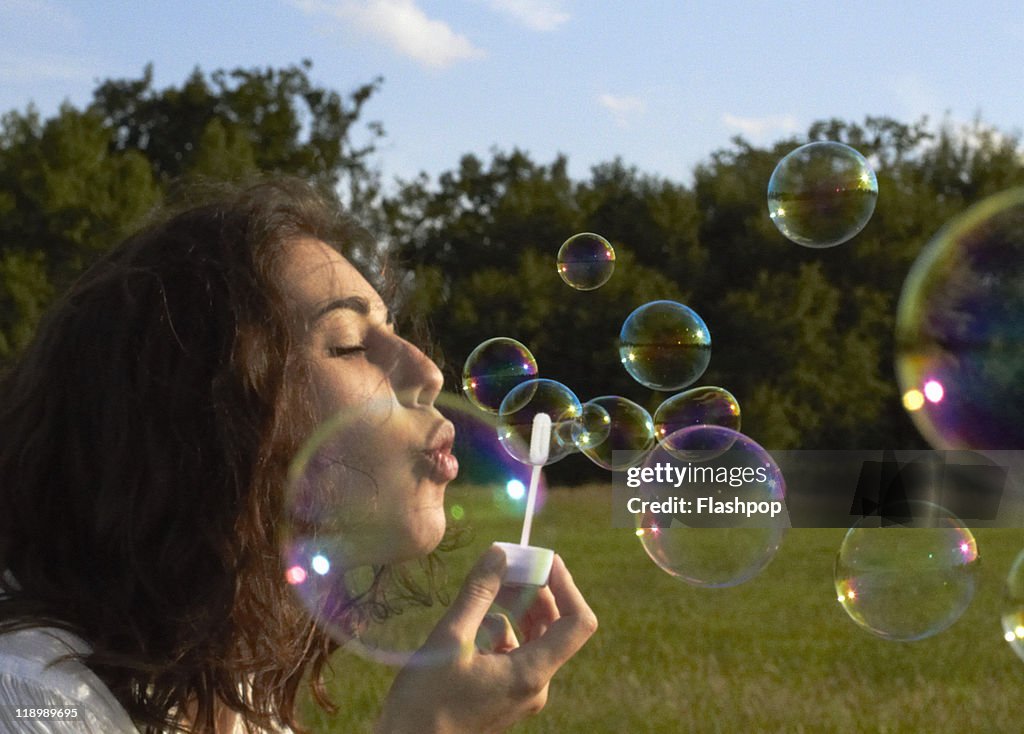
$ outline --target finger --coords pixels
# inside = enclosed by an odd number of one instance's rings
[[[429,636],[426,644],[448,642],[469,643],[473,641],[477,631],[500,589],[506,566],[505,555],[501,548],[493,545],[480,558],[469,573],[457,597]]]
[[[497,603],[508,611],[513,622],[522,632],[525,643],[544,634],[550,624],[560,616],[558,608],[550,588],[531,586],[503,586],[497,598]]]
[[[553,594],[548,586],[541,588],[533,603],[527,611],[521,626],[526,641],[536,639],[545,634],[551,624],[558,619],[561,615]]]
[[[562,559],[557,554],[554,559],[549,584],[560,615],[549,627],[542,637],[512,652],[524,670],[532,670],[532,675],[553,675],[556,670],[577,652],[597,629],[597,619],[575,584]]]
[[[476,636],[476,646],[482,652],[506,653],[520,646],[511,622],[505,615],[497,613],[488,613],[484,618]]]
[[[539,600],[543,608],[550,610],[553,606],[557,618],[557,609],[554,605],[550,590],[546,587],[531,586],[511,586],[503,585],[495,601],[504,609],[508,611],[513,619],[517,624],[527,616]]]

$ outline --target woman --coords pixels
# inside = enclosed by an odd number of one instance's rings
[[[389,309],[356,264],[371,249],[367,234],[338,213],[337,205],[300,182],[285,180],[256,185],[150,225],[89,269],[42,322],[34,341],[0,383],[0,657],[0,731],[26,731],[26,708],[62,707],[73,718],[66,731],[238,731],[298,727],[295,706],[301,679],[309,672],[315,699],[329,707],[320,676],[337,644],[285,583],[280,550],[284,526],[325,521],[324,513],[297,513],[285,496],[289,463],[317,425],[339,412],[354,416],[337,438],[343,477],[329,521],[347,567],[374,567],[373,585],[331,610],[331,629],[357,630],[367,617],[385,613],[402,562],[432,554],[445,534],[444,488],[457,472],[450,425],[433,406],[443,379],[427,356],[395,333]],[[500,588],[505,558],[493,547],[479,561],[418,656],[432,665],[409,665],[399,673],[381,709],[379,732],[498,732],[544,705],[550,677],[593,633],[597,622],[560,560],[522,620],[523,644],[500,626],[489,650],[472,644]]]

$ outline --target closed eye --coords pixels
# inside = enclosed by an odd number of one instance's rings
[[[364,345],[356,345],[354,346],[335,346],[327,348],[327,353],[329,357],[340,357],[342,358],[352,356],[367,351],[367,347]]]

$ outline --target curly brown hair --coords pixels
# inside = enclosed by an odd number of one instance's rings
[[[159,217],[92,267],[48,313],[31,344],[0,384],[0,569],[10,569],[19,586],[0,584],[0,632],[34,626],[59,626],[82,636],[93,650],[81,660],[101,677],[138,725],[147,731],[213,731],[218,705],[240,712],[248,727],[290,726],[299,730],[295,698],[307,674],[316,700],[330,710],[322,675],[338,643],[320,628],[283,582],[279,527],[285,511],[282,491],[290,459],[310,430],[303,375],[277,274],[283,252],[300,236],[324,240],[359,266],[375,248],[371,236],[343,213],[333,196],[294,179],[276,179],[218,194],[216,199]],[[371,588],[349,605],[365,617],[388,613],[388,587],[405,576],[400,569],[378,568]],[[406,596],[429,604],[434,590],[409,584]]]

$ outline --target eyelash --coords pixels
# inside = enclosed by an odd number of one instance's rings
[[[343,347],[330,347],[327,351],[329,357],[333,357],[342,358],[356,355],[356,354],[367,351],[366,345],[358,345],[357,346]]]

